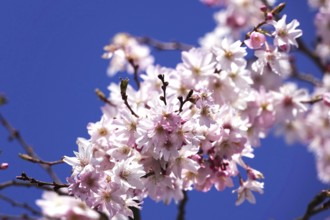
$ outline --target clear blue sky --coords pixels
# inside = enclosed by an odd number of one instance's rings
[[[117,32],[126,32],[140,36],[148,36],[165,41],[176,40],[191,44],[197,45],[197,39],[214,28],[213,10],[203,5],[197,0],[184,1],[172,0],[163,1],[145,0],[136,1],[102,0],[93,1],[89,0],[29,0],[18,0],[8,1],[2,0],[0,5],[0,92],[5,93],[9,100],[9,104],[0,108],[0,112],[19,130],[27,142],[33,146],[38,154],[45,160],[58,160],[64,155],[72,155],[72,151],[77,149],[75,142],[77,137],[88,137],[86,127],[87,123],[99,120],[101,113],[100,108],[102,104],[93,92],[96,87],[105,92],[110,81],[118,81],[118,75],[111,79],[106,75],[107,61],[101,59],[103,48]],[[236,194],[232,194],[230,189],[220,192],[213,190],[209,193],[189,192],[189,199],[187,207],[187,219],[261,219],[293,219],[303,214],[307,204],[316,193],[329,186],[321,184],[317,179],[314,159],[304,146],[297,145],[288,147],[281,138],[271,138],[262,142],[263,146],[255,150],[255,159],[246,161],[255,168],[263,172],[265,176],[265,194],[257,196],[257,205],[246,203],[238,207],[235,206]],[[6,142],[8,132],[0,127],[0,162],[10,162],[10,169],[0,172],[0,182],[13,179],[23,171],[36,178],[49,180],[42,170],[36,165],[18,159],[17,152],[24,152],[16,142]],[[305,32],[304,40],[310,42],[313,33],[312,28],[313,20],[305,3],[289,0],[284,13],[288,14],[289,19],[297,18]],[[175,219],[177,208],[173,205],[167,206],[146,200],[142,213],[143,219],[157,219],[162,220]],[[16,195],[17,200],[32,203],[40,196],[40,191],[31,189],[20,189],[14,188],[0,192],[6,195]],[[165,66],[174,66],[180,59],[179,52],[162,52],[156,54],[156,62]],[[22,210],[13,208],[0,200],[0,213],[20,214]],[[57,169],[63,181],[70,173],[70,166],[60,165]],[[317,72],[311,64],[303,59],[301,68],[309,72]],[[322,219],[326,213],[313,219]]]

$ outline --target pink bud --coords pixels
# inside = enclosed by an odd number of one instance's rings
[[[9,164],[7,163],[3,163],[1,164],[0,165],[0,170],[3,170],[8,168]]]
[[[271,13],[267,13],[267,20],[273,20],[273,14]]]
[[[330,107],[330,92],[327,92],[322,95],[323,101],[323,102],[326,106]]]
[[[252,32],[249,39],[245,40],[244,42],[247,46],[248,47],[251,49],[258,49],[262,47],[266,40],[265,36],[261,33],[257,32]]]
[[[267,10],[267,6],[266,5],[262,5],[260,8],[260,9],[262,12],[266,12]]]

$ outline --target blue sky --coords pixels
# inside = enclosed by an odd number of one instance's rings
[[[147,36],[164,41],[177,40],[197,46],[197,39],[214,28],[213,14],[214,10],[202,5],[198,0],[184,1],[171,0],[163,1],[144,0],[136,1],[100,0],[96,1],[84,0],[58,1],[44,0],[0,1],[0,92],[5,93],[9,100],[8,105],[0,108],[0,112],[19,130],[27,142],[32,145],[37,153],[46,160],[56,160],[65,155],[72,155],[72,151],[77,149],[75,142],[77,137],[88,137],[86,127],[87,123],[99,120],[101,113],[100,108],[103,104],[99,101],[94,92],[97,87],[106,93],[108,84],[112,81],[118,82],[119,75],[110,79],[106,74],[108,61],[101,59],[103,48],[117,32],[126,32],[139,36]],[[246,203],[238,207],[235,206],[236,195],[231,193],[231,189],[220,192],[213,190],[207,193],[189,192],[189,201],[187,205],[187,219],[293,219],[303,214],[307,204],[316,193],[327,187],[317,180],[314,157],[307,150],[305,146],[287,146],[281,138],[272,137],[263,141],[263,145],[255,150],[255,159],[246,161],[251,165],[265,174],[265,193],[257,196],[257,205]],[[23,151],[17,143],[7,141],[7,131],[0,127],[0,162],[10,162],[10,169],[0,172],[0,182],[13,179],[23,171],[36,178],[50,180],[38,166],[18,159],[17,154]],[[313,20],[305,3],[289,0],[284,13],[288,14],[289,20],[295,18],[299,20],[304,31],[304,39],[310,43],[314,34],[312,30]],[[168,206],[146,199],[142,214],[143,219],[175,219],[176,211],[174,204]],[[32,203],[41,196],[38,190],[13,188],[0,192],[6,195],[16,195],[17,200]],[[175,66],[180,59],[180,52],[156,52],[156,62],[165,66]],[[0,213],[20,214],[22,210],[13,208],[0,200]],[[301,66],[306,72],[318,73],[311,63],[303,57],[299,57]],[[70,173],[70,166],[60,165],[56,168],[63,181]],[[319,219],[328,215],[324,214],[313,219]]]

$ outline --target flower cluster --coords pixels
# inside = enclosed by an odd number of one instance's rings
[[[182,61],[174,68],[167,68],[153,64],[154,60],[148,47],[139,43],[133,36],[122,33],[115,36],[111,44],[105,47],[106,52],[104,58],[112,59],[107,73],[112,75],[119,71],[137,74],[141,80],[136,91],[127,81],[122,79],[120,85],[113,84],[109,85],[110,96],[107,103],[102,109],[103,114],[100,121],[88,124],[89,139],[78,138],[77,143],[79,148],[74,157],[65,156],[64,161],[72,167],[72,175],[69,179],[69,193],[85,202],[88,206],[113,218],[133,217],[132,207],[140,208],[144,198],[149,197],[154,200],[169,203],[173,200],[177,202],[183,199],[183,191],[196,189],[207,193],[213,186],[219,191],[234,187],[234,178],[238,179],[239,185],[233,192],[237,193],[236,205],[241,204],[245,199],[252,203],[256,201],[253,192],[263,193],[262,173],[251,167],[244,161],[244,157],[254,158],[254,147],[260,146],[260,138],[264,138],[275,124],[284,129],[288,140],[293,140],[298,135],[317,149],[330,143],[329,135],[324,128],[314,129],[316,123],[324,122],[324,126],[330,126],[329,119],[329,80],[314,93],[322,96],[324,101],[316,104],[309,108],[309,102],[315,95],[309,95],[307,90],[298,88],[294,83],[284,82],[293,72],[289,52],[298,46],[297,40],[302,34],[297,20],[287,22],[286,15],[276,18],[284,5],[280,5],[270,10],[259,0],[216,1],[204,0],[207,5],[226,5],[226,9],[222,10],[215,15],[217,26],[213,32],[209,33],[200,40],[201,46],[182,52]],[[324,173],[330,169],[329,161],[319,164]],[[244,32],[248,32],[242,42],[240,38]],[[323,179],[330,182],[330,177],[322,175]],[[46,207],[48,202],[39,202],[41,206]],[[248,47],[253,57],[248,57],[249,51],[244,45]],[[324,155],[323,150],[319,157]]]

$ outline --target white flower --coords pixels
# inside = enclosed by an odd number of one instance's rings
[[[284,15],[281,19],[277,21],[273,21],[273,24],[275,28],[275,32],[272,34],[275,36],[274,41],[274,45],[278,46],[279,47],[285,51],[289,51],[290,45],[298,46],[296,39],[297,38],[301,36],[302,36],[302,30],[298,29],[295,29],[299,26],[299,22],[295,19],[288,24],[286,24],[286,15]]]
[[[64,156],[63,161],[73,167],[73,174],[71,175],[76,175],[84,169],[90,162],[92,158],[92,150],[93,148],[89,140],[87,140],[83,138],[79,138],[77,139],[77,143],[79,150],[79,152],[75,152],[74,150],[74,153],[76,157],[72,157]]]
[[[232,66],[243,67],[245,67],[246,63],[246,61],[244,57],[247,53],[245,47],[241,47],[242,42],[241,41],[237,41],[233,43],[230,43],[227,38],[223,39],[220,46],[212,48],[216,56],[216,59],[218,62],[219,67],[223,70],[231,70]]]
[[[243,182],[240,187],[236,190],[232,191],[234,192],[232,193],[237,192],[238,196],[236,203],[235,203],[237,206],[241,204],[247,199],[250,203],[255,204],[256,202],[256,200],[252,192],[253,191],[259,192],[261,194],[263,193],[263,189],[264,183],[253,180],[248,180],[244,182]]]

